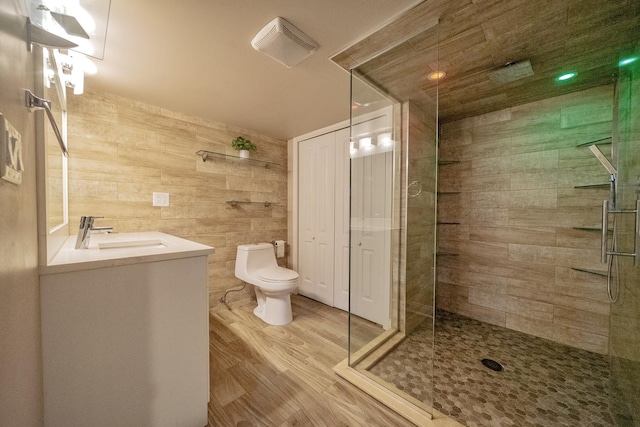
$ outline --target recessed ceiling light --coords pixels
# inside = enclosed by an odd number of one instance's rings
[[[557,79],[555,80],[560,82],[569,80],[577,76],[577,73],[575,72],[568,72],[562,74],[556,78]]]
[[[618,64],[620,66],[624,66],[634,62],[638,59],[637,55],[636,57],[631,57],[620,60]]]
[[[428,75],[428,79],[434,81],[440,80],[446,76],[446,72],[442,71],[434,71]]]

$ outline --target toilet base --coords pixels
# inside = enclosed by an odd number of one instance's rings
[[[256,286],[255,289],[258,305],[254,310],[255,315],[266,323],[277,326],[289,324],[293,319],[290,298],[290,293],[279,294],[275,295],[269,294],[265,294],[260,288]]]

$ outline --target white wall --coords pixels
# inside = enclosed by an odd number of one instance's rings
[[[15,185],[0,179],[0,426],[35,426],[43,424],[39,293],[36,208],[35,137],[34,115],[29,113],[24,106],[24,89],[34,87],[33,56],[26,48],[26,19],[23,15],[24,5],[23,0],[2,0],[0,6],[0,111],[22,136],[25,171],[21,185]]]

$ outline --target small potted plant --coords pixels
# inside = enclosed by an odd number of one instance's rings
[[[251,142],[252,141],[241,136],[239,136],[232,141],[232,147],[239,152],[239,156],[242,158],[248,158],[251,151],[257,151],[256,145]]]

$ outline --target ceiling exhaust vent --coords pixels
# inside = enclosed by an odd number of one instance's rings
[[[318,46],[313,40],[292,24],[280,17],[277,17],[261,29],[251,42],[253,48],[270,56],[287,67],[290,68],[297,64],[317,50]]]
[[[525,60],[518,62],[509,62],[500,69],[489,73],[489,77],[492,82],[500,84],[505,84],[524,78],[529,77],[534,75],[534,73],[529,60]]]

